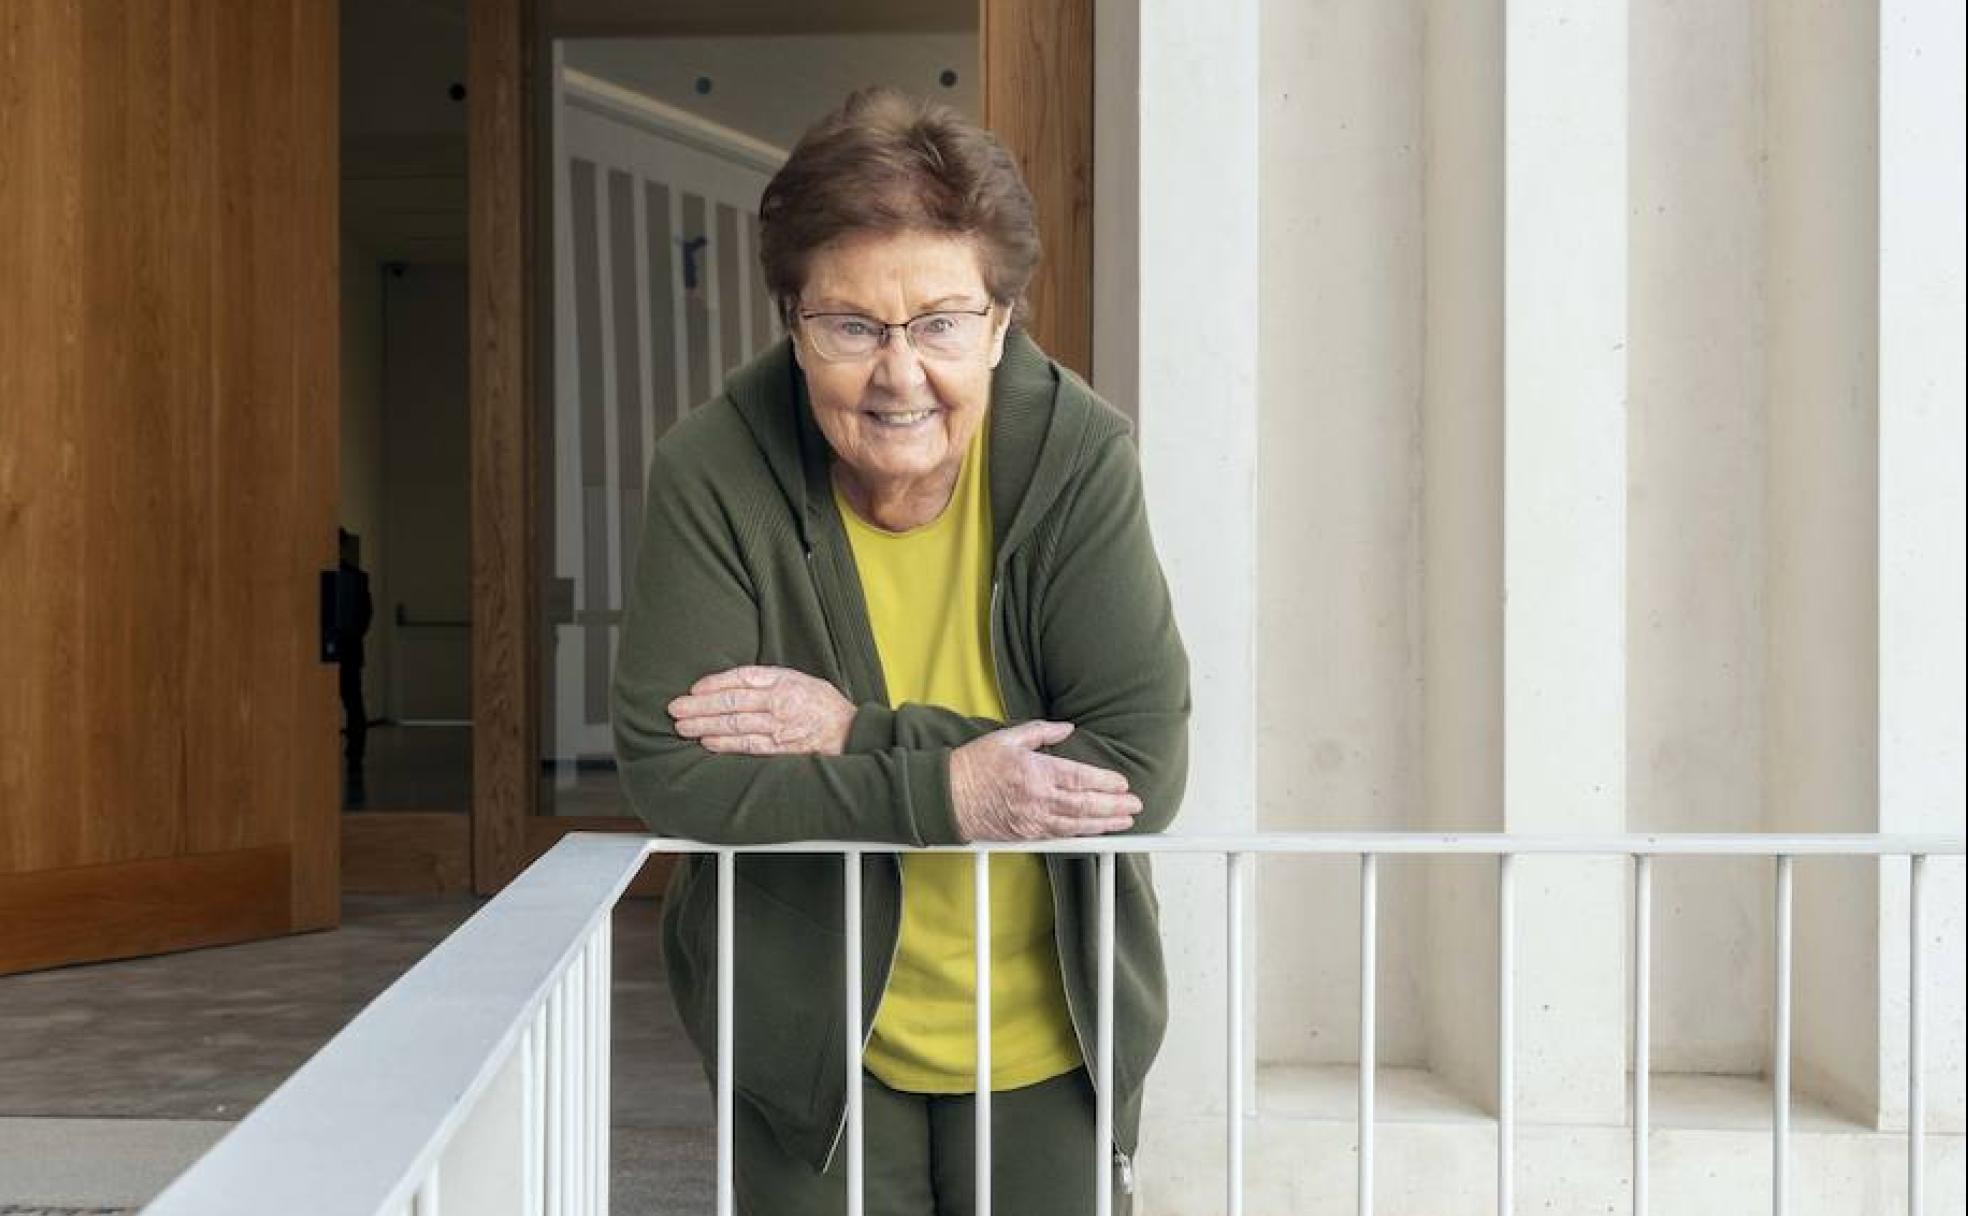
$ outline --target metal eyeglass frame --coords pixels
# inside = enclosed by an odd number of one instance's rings
[[[935,309],[916,315],[901,323],[888,323],[879,318],[856,312],[810,312],[796,309],[795,315],[801,322],[830,317],[854,317],[881,328],[875,348],[866,355],[832,355],[823,350],[818,343],[809,338],[808,345],[820,358],[829,362],[859,362],[873,357],[888,346],[891,331],[902,330],[912,351],[917,357],[934,359],[951,357],[926,354],[909,328],[917,322],[930,317],[948,315],[988,316],[998,308],[998,301],[991,301],[981,310],[949,309]]]

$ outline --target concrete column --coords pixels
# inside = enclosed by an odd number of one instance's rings
[[[1964,121],[1964,13],[1960,4],[1883,0],[1880,8],[1879,105],[1878,413],[1879,831],[1962,833],[1968,781],[1964,779],[1964,737],[1968,737],[1968,685],[1964,685],[1964,555],[1968,553],[1964,408],[1968,387],[1961,336],[1968,325],[1964,304],[1965,216],[1964,163],[1968,121]],[[1935,861],[1927,890],[1927,1045],[1928,1127],[1960,1126],[1964,1104],[1962,865]],[[1881,1103],[1884,1122],[1904,1125],[1906,895],[1903,865],[1888,865],[1882,876]]]
[[[1095,14],[1101,34],[1096,77],[1096,264],[1102,274],[1122,276],[1096,288],[1095,379],[1137,393],[1140,447],[1151,521],[1192,665],[1194,712],[1189,786],[1178,834],[1249,833],[1256,827],[1255,741],[1258,200],[1258,12],[1256,0],[1228,0],[1204,6],[1181,0],[1101,0]],[[1148,1093],[1144,1187],[1159,1189],[1183,1177],[1220,1171],[1223,1139],[1202,1129],[1221,1128],[1225,1096],[1225,908],[1222,863],[1172,860],[1157,867],[1171,985],[1171,1026]]]
[[[1627,4],[1524,0],[1505,6],[1504,578],[1504,821],[1511,832],[1612,832],[1624,829],[1626,644]],[[1620,862],[1527,858],[1518,874],[1517,1113],[1522,1120],[1601,1122],[1624,1115],[1624,891]]]

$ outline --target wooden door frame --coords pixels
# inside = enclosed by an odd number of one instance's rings
[[[640,821],[629,817],[567,818],[538,816],[538,607],[535,592],[539,553],[536,501],[537,289],[540,194],[535,188],[537,0],[471,0],[468,19],[470,336],[473,683],[472,885],[479,894],[494,894],[569,830],[645,831]],[[984,118],[1016,155],[1037,202],[1045,256],[1030,294],[1035,337],[1055,356],[1084,375],[1091,373],[1092,262],[1093,0],[979,0]],[[630,893],[653,893],[661,866],[651,865]],[[644,33],[661,33],[659,12]]]

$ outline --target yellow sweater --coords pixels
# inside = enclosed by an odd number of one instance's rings
[[[904,533],[887,532],[859,518],[837,490],[835,496],[852,548],[892,707],[911,701],[1004,721],[1006,715],[993,667],[988,630],[992,538],[983,425],[968,448],[951,502],[937,519]],[[971,1093],[975,1086],[974,862],[963,854],[911,854],[903,856],[903,905],[897,954],[865,1054],[866,1068],[893,1089],[925,1093]],[[991,908],[992,1090],[1018,1089],[1063,1074],[1082,1063],[1066,1005],[1055,941],[1050,886],[1041,857],[999,854],[990,864]]]

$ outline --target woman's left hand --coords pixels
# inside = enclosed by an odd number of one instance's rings
[[[704,677],[666,707],[682,737],[697,739],[709,752],[756,755],[818,754],[835,755],[842,753],[857,709],[827,681],[784,667],[742,666]]]

